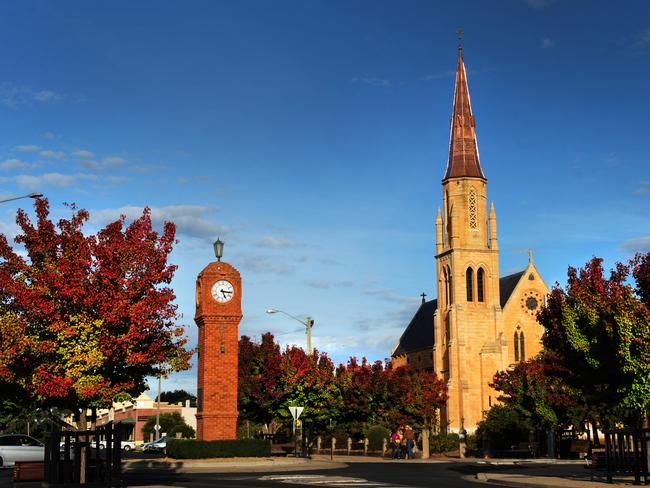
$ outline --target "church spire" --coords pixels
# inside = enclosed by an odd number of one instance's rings
[[[451,122],[449,152],[449,158],[443,181],[450,178],[463,177],[474,177],[486,179],[481,169],[475,132],[475,122],[471,107],[466,71],[462,55],[462,46],[458,48],[458,61],[455,80],[454,103]]]

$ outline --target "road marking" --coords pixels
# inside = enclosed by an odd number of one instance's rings
[[[258,478],[262,481],[275,481],[290,484],[296,484],[329,487],[352,486],[358,487],[393,488],[406,488],[405,485],[400,485],[370,481],[366,479],[341,476],[311,475],[298,475],[269,475]]]

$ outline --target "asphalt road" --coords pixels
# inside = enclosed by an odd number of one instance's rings
[[[246,472],[241,469],[226,473],[209,473],[203,472],[181,473],[170,471],[152,470],[128,473],[124,476],[128,487],[147,486],[170,486],[194,488],[215,487],[249,487],[264,488],[300,486],[339,487],[371,487],[382,488],[415,487],[455,488],[476,485],[471,480],[478,471],[486,471],[486,466],[467,465],[456,463],[405,463],[401,462],[391,463],[369,463],[357,462],[339,469],[322,469],[300,471]],[[491,482],[490,486],[499,487],[500,485]]]

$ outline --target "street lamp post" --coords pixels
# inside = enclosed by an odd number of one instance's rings
[[[295,316],[288,313],[284,311],[277,309],[272,308],[267,310],[266,309],[266,313],[271,314],[277,313],[281,313],[297,321],[306,326],[307,342],[307,350],[309,356],[312,352],[311,341],[311,331],[314,324],[314,320],[308,316],[304,321]]]
[[[39,193],[32,193],[24,195],[0,200],[0,203],[2,203],[20,199],[27,198],[39,198],[43,196],[43,194]]]

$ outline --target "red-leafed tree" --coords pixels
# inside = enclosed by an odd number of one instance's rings
[[[279,345],[275,343],[273,334],[269,332],[263,334],[260,343],[253,342],[248,336],[242,336],[239,341],[238,366],[238,407],[240,419],[264,424],[268,427],[277,415],[278,404],[282,395],[280,384],[282,373],[282,356]]]
[[[35,223],[24,210],[19,210],[16,221],[21,231],[14,240],[22,249],[14,249],[5,236],[0,234],[0,306],[2,310],[0,332],[0,381],[11,384],[13,393],[40,406],[73,409],[109,406],[116,396],[127,394],[135,396],[146,389],[145,377],[189,367],[190,353],[186,350],[182,327],[176,325],[176,307],[170,283],[176,267],[166,262],[174,244],[175,226],[167,221],[160,235],[153,230],[149,208],[127,227],[124,216],[109,224],[95,235],[86,235],[82,229],[90,214],[71,205],[71,218],[52,222],[47,199],[38,199],[35,203]]]
[[[588,419],[606,425],[623,420],[636,421],[647,417],[650,407],[650,253],[636,257],[627,264],[618,263],[607,277],[602,265],[602,259],[594,258],[581,269],[569,268],[567,288],[554,287],[538,319],[546,330],[543,340],[545,349],[555,354],[571,375],[563,377],[569,385],[579,391],[594,418]]]

